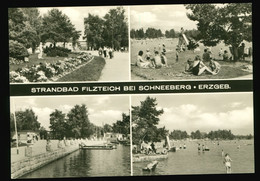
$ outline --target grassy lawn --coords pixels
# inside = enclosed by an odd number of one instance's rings
[[[226,62],[219,60],[218,62],[222,65],[220,72],[216,75],[203,74],[199,76],[195,76],[190,74],[183,73],[188,58],[194,59],[195,56],[198,55],[202,56],[205,47],[202,45],[199,46],[201,50],[200,52],[187,51],[179,53],[179,60],[177,63],[175,57],[176,55],[175,48],[179,39],[174,39],[172,40],[160,40],[138,41],[131,41],[131,63],[135,63],[137,56],[139,50],[143,50],[145,54],[147,47],[153,54],[154,47],[158,47],[158,45],[164,43],[166,46],[166,51],[167,49],[166,55],[168,62],[169,67],[158,69],[142,69],[136,66],[131,66],[131,74],[132,80],[141,80],[139,79],[148,80],[170,80],[193,79],[223,79],[234,78],[246,75],[251,74],[251,72],[243,71],[241,66],[251,64],[248,59],[244,62]],[[224,51],[229,49],[222,43],[211,49],[213,54],[216,59],[220,58],[218,56],[218,52],[221,47]],[[245,44],[249,47],[250,45]]]
[[[101,75],[101,73],[105,65],[105,61],[103,58],[95,56],[93,60],[89,63],[70,73],[58,79],[56,82],[61,82],[78,81],[98,81]]]
[[[18,69],[18,68],[22,68],[27,66],[38,65],[40,63],[54,63],[60,60],[63,60],[65,58],[78,56],[72,53],[67,57],[48,57],[44,55],[43,54],[43,59],[38,59],[38,54],[33,54],[29,56],[29,62],[27,62],[20,64],[15,64],[9,65],[9,67],[10,71],[14,71]]]

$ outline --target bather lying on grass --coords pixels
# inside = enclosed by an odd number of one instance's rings
[[[209,66],[212,71],[213,72],[217,74],[219,73],[221,66],[220,64],[211,58],[210,57],[210,61]]]
[[[193,61],[189,58],[187,61],[187,63],[185,67],[185,73],[192,73],[194,75],[200,75],[205,72],[207,72],[213,75],[216,75],[217,73],[209,69],[201,60],[200,56],[198,54],[195,58],[195,60]]]

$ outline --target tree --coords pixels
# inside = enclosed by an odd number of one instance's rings
[[[136,33],[135,29],[131,29],[130,32],[130,38],[135,39],[136,39],[137,36]]]
[[[190,30],[185,30],[184,33],[185,34],[187,38],[191,38],[197,41],[199,40],[198,37],[198,36],[200,32],[198,30],[194,29]]]
[[[194,139],[201,139],[202,137],[202,135],[200,131],[198,130],[194,131],[196,132],[191,132],[191,138]]]
[[[130,135],[130,116],[125,114],[126,113],[122,113],[122,120],[123,121],[119,120],[115,123],[113,123],[112,129],[114,133],[120,133],[125,135],[126,137],[129,133]]]
[[[59,139],[63,139],[64,136],[66,136],[66,129],[65,114],[61,113],[63,112],[56,109],[55,110],[55,111],[50,114],[50,129],[55,138]]]
[[[8,22],[9,20],[9,40],[13,40],[18,42],[20,43],[27,48],[28,48],[32,47],[33,51],[39,44],[40,40],[39,36],[40,30],[41,21],[40,14],[37,8],[10,8],[8,12],[9,17]]]
[[[226,139],[231,140],[235,138],[235,137],[231,132],[231,130],[218,130],[216,131],[211,131],[209,132],[207,137],[210,139],[214,140],[215,139]]]
[[[188,135],[186,131],[176,130],[174,130],[170,133],[169,138],[172,139],[179,140],[188,138]]]
[[[74,29],[72,35],[72,46],[75,47],[78,43],[79,45],[78,40],[79,39],[81,35],[81,31],[78,31]]]
[[[193,4],[185,5],[187,10],[188,9],[193,12],[187,14],[188,18],[194,21],[197,21],[197,27],[200,33],[199,33],[198,37],[205,46],[214,46],[222,40],[227,45],[231,45],[231,52],[233,56],[234,61],[238,61],[238,48],[244,39],[245,40],[251,42],[252,40],[252,3],[231,3],[229,4],[224,4],[223,6],[219,6],[211,4]]]
[[[84,38],[86,39],[88,46],[88,50],[89,48],[90,47],[96,49],[104,45],[104,41],[102,36],[104,29],[104,20],[98,16],[97,15],[93,15],[89,13],[87,18],[84,18],[84,27],[85,25]]]
[[[60,11],[57,9],[51,9],[42,19],[42,25],[41,40],[42,42],[51,41],[54,45],[54,47],[56,47],[56,43],[59,42],[63,42],[65,46],[65,43],[70,41],[73,37],[75,38],[76,31],[74,26],[71,22],[68,16],[64,14]]]
[[[154,141],[156,142],[160,142],[162,140],[166,139],[166,135],[167,136],[169,132],[170,131],[166,130],[165,126],[161,128],[159,128],[157,129],[156,134]]]
[[[142,39],[145,38],[145,34],[143,28],[136,30],[137,37],[138,39]]]
[[[29,39],[30,39],[30,32],[33,33],[31,28],[27,22],[26,24],[26,18],[24,15],[23,11],[19,8],[9,8],[8,11],[8,18],[9,38],[9,56],[14,58],[21,59],[25,59],[23,58],[29,56],[28,52],[26,48],[30,48],[28,46]],[[34,37],[33,34],[32,37]]]
[[[44,127],[41,126],[39,129],[40,140],[41,139],[47,139],[48,132],[47,131]]]
[[[128,28],[127,19],[125,15],[125,9],[122,7],[118,7],[114,9],[110,9],[109,11],[104,17],[105,22],[104,23],[104,32],[103,36],[106,45],[111,47],[117,50],[119,50],[122,46],[127,47],[128,45]]]
[[[132,134],[133,140],[133,144],[140,144],[141,141],[156,141],[157,131],[158,131],[156,125],[158,125],[159,121],[160,121],[159,116],[164,113],[163,109],[159,110],[156,109],[157,104],[156,102],[156,98],[152,98],[148,96],[144,101],[141,101],[141,105],[139,106],[132,106],[132,111],[133,131],[133,136]]]
[[[104,133],[111,132],[113,131],[113,127],[111,125],[107,124],[106,123],[103,127],[103,129]]]
[[[34,54],[36,48],[40,43],[40,36],[42,20],[40,14],[39,10],[36,8],[21,8],[22,11],[26,20],[26,28],[24,28],[24,30],[23,34],[28,37],[26,43],[27,47],[31,47]]]
[[[32,109],[27,109],[24,111],[17,111],[15,112],[16,118],[17,127],[17,131],[27,130],[38,131],[40,127],[40,124],[37,119],[39,118],[37,117]],[[14,114],[11,114],[10,124],[11,126],[11,131],[14,131]]]
[[[148,28],[145,33],[145,36],[148,38],[158,38],[163,36],[163,35],[160,29],[150,28]]]
[[[67,121],[68,127],[68,129],[67,130],[71,133],[69,134],[71,137],[80,138],[87,138],[94,133],[90,122],[88,117],[88,113],[87,108],[85,104],[80,105],[75,105],[70,111],[67,115],[68,119]]]
[[[175,30],[173,29],[169,30],[170,31],[166,30],[165,33],[165,37],[168,38],[175,38],[176,36]]]

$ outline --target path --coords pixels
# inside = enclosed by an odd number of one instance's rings
[[[103,70],[102,71],[99,81],[126,81],[130,80],[130,75],[129,69],[130,71],[129,53],[114,52],[114,58],[110,59],[104,59],[106,60],[106,64]]]
[[[21,146],[23,147],[18,147],[19,151],[19,154],[17,154],[17,148],[15,147],[10,149],[11,162],[14,162],[22,160],[28,157],[25,156],[25,150],[27,146]],[[47,141],[45,140],[37,140],[32,146],[31,144],[32,150],[32,156],[38,155],[41,154],[46,153],[46,145]],[[107,141],[103,140],[90,140],[86,141],[80,140],[75,140],[75,144],[77,145],[83,141],[86,145],[90,145],[90,146],[103,144],[104,143]],[[54,151],[58,149],[58,140],[51,140],[50,145],[51,143],[51,147]],[[63,140],[62,142],[63,146],[64,146]]]

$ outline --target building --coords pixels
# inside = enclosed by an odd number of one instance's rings
[[[83,50],[87,50],[87,44],[86,40],[79,40],[75,46],[73,46],[72,41],[66,42],[64,45],[64,42],[57,42],[56,45],[58,47],[64,47],[72,51]],[[51,42],[45,42],[43,46],[43,48],[50,47],[52,45],[53,47],[53,43]]]
[[[18,131],[17,133],[18,139],[18,143],[33,143],[33,142],[38,140],[39,139],[40,139],[39,131],[27,130],[21,130],[23,131]],[[14,134],[12,138],[12,140],[16,140],[16,134]]]
[[[104,133],[104,139],[109,140],[123,140],[124,138],[123,134],[118,133],[114,133],[108,132],[106,133]]]

